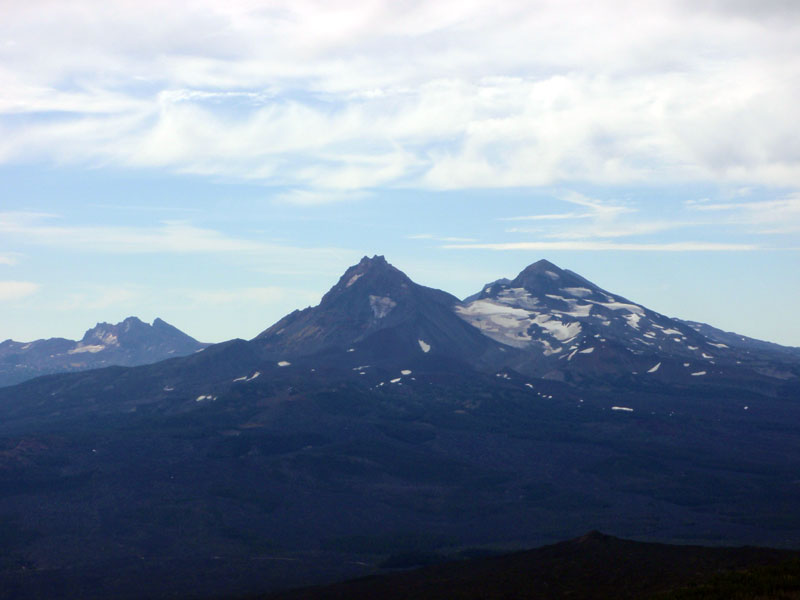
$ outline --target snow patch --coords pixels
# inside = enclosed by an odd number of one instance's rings
[[[719,348],[728,348],[727,344],[719,343],[708,342],[709,345]]]
[[[582,329],[580,322],[565,323],[546,314],[539,314],[533,319],[533,323],[545,331],[559,341],[564,342],[572,339],[578,335]]]
[[[282,360],[283,361],[279,361],[277,364],[278,367],[284,367],[289,366],[292,364],[288,361]]]
[[[560,352],[564,349],[561,347],[553,347],[548,340],[539,340],[544,347],[543,353],[546,356],[552,355]]]
[[[246,382],[251,381],[260,376],[260,372],[256,371],[253,375],[240,377],[233,380],[235,382]]]
[[[614,311],[621,310],[626,310],[631,313],[640,315],[644,317],[645,313],[643,307],[634,304],[617,302],[616,301],[602,302],[589,300],[589,302],[599,305]]]
[[[654,373],[658,371],[662,363],[660,362],[658,363],[647,371],[647,373]]]
[[[540,305],[537,297],[533,296],[524,288],[503,288],[496,299],[496,300],[504,304],[510,305],[514,305],[517,307],[533,309]]]
[[[630,313],[622,316],[626,319],[628,325],[637,330],[639,329],[639,322],[641,318],[641,315],[636,313]]]
[[[710,359],[715,358],[711,355],[709,355],[705,353],[701,353],[702,358],[706,359]]]
[[[397,303],[388,297],[384,297],[371,295],[369,297],[370,306],[375,317],[379,319],[384,317],[390,313],[393,308],[397,306]]]
[[[530,322],[530,313],[526,310],[505,305],[491,300],[477,300],[465,306],[456,306],[456,312],[460,317],[479,329],[493,339],[502,343],[518,347],[524,347],[531,339],[527,332]]]
[[[629,407],[617,406],[613,406],[612,405],[611,410],[617,411],[634,412],[634,409],[633,409]]]
[[[571,295],[583,298],[586,296],[591,295],[592,291],[590,289],[582,287],[568,287],[563,289],[564,291]]]
[[[430,351],[431,347],[430,345],[423,340],[422,339],[418,339],[418,343],[421,349],[424,353],[428,353]]]
[[[411,374],[412,372],[411,370],[405,369],[406,370],[401,370],[401,375],[402,375],[406,376]]]
[[[592,353],[594,351],[594,347],[590,347],[590,348],[578,351],[580,352],[578,353],[588,354]]]
[[[545,271],[545,274],[549,277],[554,280],[559,279],[559,275],[553,272],[548,270],[549,271]]]
[[[88,345],[84,346],[79,346],[73,349],[68,351],[69,355],[88,352],[89,353],[96,353],[103,350],[107,347],[103,345]]]
[[[707,372],[705,371],[697,371],[699,372],[695,372],[691,373],[691,376],[703,376],[707,374]]]
[[[213,401],[217,399],[217,397],[212,395],[201,395],[197,397],[195,401],[198,402],[209,401]]]
[[[356,282],[359,278],[363,276],[363,273],[357,273],[350,278],[346,285],[348,288]]]
[[[401,378],[397,378],[390,380],[390,383],[395,384],[401,381]]]

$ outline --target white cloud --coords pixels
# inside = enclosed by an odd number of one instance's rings
[[[493,3],[486,0],[421,2],[280,0],[266,4],[249,0],[180,2],[75,0],[71,2],[16,3],[5,8],[0,30],[0,52],[0,161],[40,160],[133,167],[163,167],[179,172],[247,179],[319,192],[368,189],[384,186],[444,189],[535,186],[578,181],[606,184],[681,181],[796,186],[800,160],[800,125],[795,116],[800,87],[800,21],[790,3],[702,2],[669,1],[584,3],[577,0]]]
[[[762,234],[786,234],[800,232],[800,194],[794,194],[781,198],[768,200],[731,202],[708,202],[692,203],[688,205],[691,210],[716,213],[722,213],[727,223],[746,226]]]
[[[18,260],[14,256],[6,254],[0,254],[0,264],[12,266],[16,264]]]
[[[543,237],[557,239],[572,239],[576,240],[594,238],[614,238],[644,235],[672,230],[683,227],[696,226],[696,223],[665,221],[640,221],[636,222],[598,224],[587,226],[573,226],[553,231],[545,232],[540,228],[528,228],[520,227],[506,229],[510,233],[541,233]]]
[[[37,284],[32,282],[7,280],[5,281],[0,281],[0,301],[17,300],[24,298],[33,294],[41,287]]]
[[[758,246],[751,244],[696,242],[646,243],[626,243],[595,241],[561,241],[559,242],[521,242],[499,243],[449,244],[441,247],[449,249],[482,249],[502,251],[526,250],[549,251],[628,251],[641,252],[645,251],[666,252],[726,251],[750,251],[762,249]]]

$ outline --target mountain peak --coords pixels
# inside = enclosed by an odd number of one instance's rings
[[[355,265],[348,268],[336,284],[322,299],[323,304],[339,294],[346,292],[351,288],[362,290],[366,288],[375,291],[383,291],[400,287],[405,288],[412,284],[411,280],[401,271],[386,261],[385,256],[375,254],[372,258],[365,256]]]
[[[374,255],[371,258],[365,255],[357,265],[366,267],[373,266],[384,266],[388,265],[388,263],[383,255]]]
[[[541,259],[527,266],[521,273],[543,273],[550,272],[560,274],[563,270],[551,262],[545,259]]]
[[[568,271],[563,270],[554,264],[544,259],[542,259],[525,267],[511,283],[512,287],[521,287],[532,290],[534,289],[551,290],[557,289],[564,285],[571,285],[566,281],[571,279]]]

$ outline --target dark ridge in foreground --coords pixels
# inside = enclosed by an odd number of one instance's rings
[[[708,547],[636,542],[609,536],[595,531],[579,538],[532,550],[485,558],[442,563],[413,570],[363,578],[330,585],[296,590],[260,597],[264,600],[346,600],[372,599],[393,600],[479,600],[541,598],[593,599],[598,598],[652,598],[665,599],[726,598],[800,598],[800,551],[779,550],[754,547]]]

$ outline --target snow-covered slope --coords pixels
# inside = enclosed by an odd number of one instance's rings
[[[686,322],[670,318],[620,296],[609,292],[571,271],[562,269],[542,259],[528,267],[512,280],[504,279],[488,284],[478,293],[468,298],[454,309],[459,316],[496,341],[527,351],[531,358],[541,356],[548,357],[543,371],[559,378],[568,373],[578,377],[612,373],[674,378],[699,377],[719,372],[725,366],[740,365],[753,359],[718,339],[707,336],[705,330]]]

